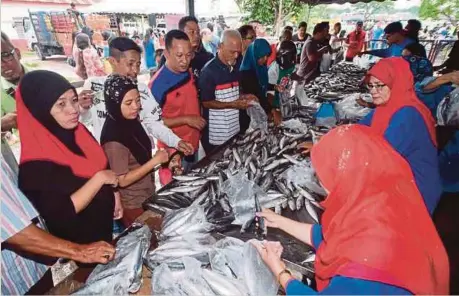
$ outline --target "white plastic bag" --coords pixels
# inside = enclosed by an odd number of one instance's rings
[[[265,295],[263,296],[277,295],[279,287],[276,277],[266,265],[260,256],[257,250],[252,244],[252,242],[257,243],[261,243],[256,240],[251,240],[246,242],[244,246],[243,254],[244,262],[243,260],[244,279],[250,295]]]
[[[457,87],[442,100],[437,108],[437,120],[439,125],[444,126],[449,126],[459,128],[459,87]]]
[[[370,108],[366,108],[359,105],[356,101],[360,96],[360,93],[354,93],[356,94],[351,94],[347,96],[341,101],[335,103],[335,109],[339,120],[359,120],[367,115],[371,110]]]
[[[74,293],[77,295],[126,295],[129,293],[135,293],[140,289],[142,282],[142,269],[143,261],[150,246],[151,232],[147,225],[132,232],[121,238],[117,244],[115,258],[107,264],[100,264],[92,271],[83,287]]]
[[[209,253],[210,263],[213,271],[215,271],[229,278],[239,279],[243,277],[243,271],[241,263],[243,252],[244,242],[238,239],[230,237],[227,237],[217,242]]]
[[[322,59],[320,65],[320,72],[322,73],[326,72],[330,69],[332,61],[332,56],[330,53],[326,53],[322,55]]]
[[[251,119],[249,127],[253,130],[259,129],[266,132],[268,128],[268,118],[265,111],[264,110],[258,102],[254,102],[252,101],[250,105],[247,109],[247,113]]]

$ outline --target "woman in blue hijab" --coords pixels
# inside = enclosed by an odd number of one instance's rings
[[[243,58],[240,68],[241,75],[240,78],[240,88],[242,93],[255,95],[259,100],[260,104],[268,115],[271,111],[271,107],[267,99],[267,94],[269,82],[268,79],[268,71],[267,62],[268,58],[271,53],[271,48],[269,43],[265,39],[259,38],[250,44]],[[247,114],[241,114],[240,121],[241,131],[245,131],[249,127],[250,120]]]
[[[402,54],[405,60],[409,62],[411,71],[413,75],[415,83],[415,90],[418,97],[431,111],[434,117],[435,117],[438,105],[445,95],[452,91],[452,87],[451,84],[445,84],[433,90],[428,90],[424,87],[436,79],[433,76],[433,67],[431,63],[427,58],[423,56],[422,50],[422,45],[417,43],[413,43],[406,46]]]

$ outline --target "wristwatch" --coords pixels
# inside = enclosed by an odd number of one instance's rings
[[[278,283],[279,281],[280,283],[280,279],[283,274],[289,274],[287,275],[292,276],[291,272],[287,269],[283,269],[277,276]]]

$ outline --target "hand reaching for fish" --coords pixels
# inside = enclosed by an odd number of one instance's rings
[[[82,263],[100,263],[105,264],[113,260],[116,251],[114,247],[106,242],[100,241],[89,244],[80,246],[78,251],[78,256],[75,260]]]
[[[302,142],[304,143],[300,143],[297,147],[300,149],[302,149],[304,150],[300,152],[303,154],[305,154],[309,153],[313,146],[313,143],[311,142]]]
[[[286,268],[285,264],[282,260],[281,257],[283,250],[283,248],[280,242],[266,241],[261,242],[259,241],[252,241],[253,246],[255,247],[263,260],[269,268],[273,273],[273,274],[277,276]]]
[[[276,228],[281,228],[281,224],[285,219],[284,217],[273,212],[272,210],[268,209],[263,209],[262,212],[259,212],[255,214],[259,217],[265,218],[264,219],[264,221],[267,227]]]
[[[192,155],[194,151],[194,150],[193,146],[189,143],[185,141],[181,140],[181,142],[180,140],[177,146],[177,149],[182,152],[186,155]]]

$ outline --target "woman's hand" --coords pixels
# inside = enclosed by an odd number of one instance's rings
[[[313,146],[313,142],[302,142],[304,143],[300,143],[297,147],[299,148],[297,149],[302,149],[301,154],[307,154],[309,153]]]
[[[169,155],[167,151],[162,149],[158,149],[153,157],[153,158],[156,161],[161,164],[169,161]]]
[[[177,149],[182,152],[186,155],[192,155],[194,153],[194,149],[192,145],[189,143],[185,141],[181,140],[181,142],[180,140],[177,146]]]
[[[98,172],[97,171],[96,176],[99,178],[103,185],[110,185],[113,187],[117,187],[118,185],[118,176],[111,170],[103,170]]]
[[[114,220],[118,220],[122,218],[124,210],[122,205],[120,192],[115,192],[115,205],[113,217]]]
[[[282,260],[281,257],[283,250],[282,245],[278,242],[265,241],[261,242],[257,241],[253,241],[252,243],[257,250],[261,257],[265,263],[276,277],[286,268],[285,264]]]
[[[282,216],[275,213],[269,209],[263,209],[262,212],[259,212],[255,214],[259,217],[263,217],[267,227],[276,228],[282,228],[282,222],[286,220],[284,219],[287,219]]]

